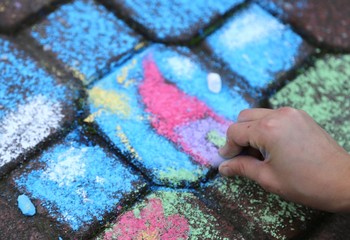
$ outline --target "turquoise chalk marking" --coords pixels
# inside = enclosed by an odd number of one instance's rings
[[[105,213],[113,210],[119,203],[122,198],[131,193],[139,191],[144,184],[140,177],[134,173],[128,168],[121,164],[117,158],[109,156],[102,148],[90,142],[82,143],[81,135],[78,131],[74,131],[67,136],[64,142],[46,151],[37,161],[45,166],[38,169],[32,169],[27,173],[22,175],[15,181],[18,187],[23,188],[30,193],[33,198],[41,200],[41,205],[47,209],[50,215],[62,223],[68,223],[74,231],[78,230],[83,224],[91,224],[94,220],[101,221]]]
[[[34,216],[36,212],[35,206],[34,205],[31,201],[28,196],[24,195],[19,195],[17,199],[18,205],[18,206],[23,214],[26,216]]]
[[[46,21],[33,27],[30,35],[41,44],[43,48],[48,47],[50,51],[56,54],[58,59],[62,61],[69,69],[80,74],[85,78],[80,80],[88,82],[94,80],[103,72],[107,71],[109,67],[109,61],[130,51],[137,45],[141,38],[134,33],[125,23],[106,10],[103,6],[96,4],[92,1],[84,1],[78,0],[71,3],[63,5],[62,7],[48,16]]]
[[[207,38],[207,42],[213,51],[216,57],[222,59],[229,67],[233,71],[237,73],[246,79],[252,87],[259,89],[268,86],[276,76],[292,68],[298,55],[300,46],[302,43],[302,38],[293,32],[290,27],[281,23],[275,18],[256,4],[252,4],[229,20],[224,26]]]

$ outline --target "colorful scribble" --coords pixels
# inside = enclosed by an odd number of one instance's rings
[[[149,58],[143,61],[144,73],[144,79],[138,88],[143,101],[146,106],[146,111],[151,114],[151,123],[158,133],[166,137],[170,140],[179,145],[184,151],[192,156],[194,160],[204,165],[214,162],[213,159],[218,159],[217,149],[214,147],[205,148],[207,142],[206,137],[207,133],[214,128],[224,132],[230,123],[230,122],[215,114],[205,103],[200,101],[194,97],[191,97],[182,92],[172,84],[166,83],[154,61]]]
[[[188,239],[189,229],[189,225],[187,219],[179,214],[175,214],[167,216],[165,215],[161,199],[151,198],[145,207],[139,211],[130,211],[121,216],[117,224],[111,229],[106,231],[103,240],[110,240],[117,239],[130,240],[138,239],[146,240],[165,239],[169,240]]]
[[[220,93],[212,93],[207,86],[206,79],[208,72],[191,53],[187,48],[168,48],[162,45],[155,45],[137,55],[100,81],[95,83],[89,91],[90,115],[85,121],[89,122],[94,121],[118,148],[136,165],[145,170],[147,174],[157,183],[162,185],[167,184],[173,186],[196,183],[205,176],[210,167],[218,165],[222,160],[217,153],[218,148],[212,141],[208,140],[208,133],[214,129],[220,136],[225,136],[227,127],[242,109],[249,106],[246,100],[224,82]],[[126,114],[120,114],[108,106],[116,103],[120,109],[129,109]],[[115,100],[103,100],[108,94],[120,97]]]

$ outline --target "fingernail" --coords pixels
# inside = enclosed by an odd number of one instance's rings
[[[219,155],[224,158],[225,158],[225,157],[227,154],[227,148],[225,144],[223,147],[219,148],[218,153],[219,151]]]
[[[219,169],[219,173],[224,176],[229,176],[231,175],[231,171],[229,167],[225,165],[220,165]]]

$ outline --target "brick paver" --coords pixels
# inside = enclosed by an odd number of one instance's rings
[[[258,89],[267,88],[269,84],[272,84],[283,76],[283,74],[297,65],[311,53],[312,49],[304,42],[302,38],[292,31],[289,26],[284,25],[271,15],[257,5],[253,4],[243,9],[227,21],[225,25],[211,35],[205,40],[205,44],[215,57],[228,65],[230,69],[245,78],[252,87]]]
[[[77,130],[75,130],[66,137],[63,141],[44,152],[37,160],[33,160],[22,172],[16,173],[14,180],[20,191],[29,194],[31,198],[40,200],[42,205],[46,210],[48,215],[63,225],[66,229],[68,224],[78,237],[92,231],[89,227],[97,224],[114,211],[119,211],[125,201],[132,201],[145,188],[146,184],[142,178],[123,164],[119,160],[91,141]]]
[[[348,0],[324,0],[320,1],[316,0],[259,0],[260,3],[272,12],[291,24],[299,31],[308,37],[319,46],[324,46],[330,49],[337,50],[350,50],[350,6]]]
[[[124,57],[134,49],[141,41],[141,37],[131,30],[125,23],[118,19],[111,13],[106,10],[103,6],[95,4],[92,0],[79,0],[62,6],[62,7],[48,16],[41,22],[31,28],[29,34],[40,44],[44,51],[51,53],[61,61],[63,65],[85,84],[89,83],[108,71],[115,61],[119,60]]]
[[[163,190],[154,192],[150,195],[142,202],[138,204],[132,209],[122,214],[113,225],[109,226],[102,235],[96,238],[108,240],[117,239],[219,239],[244,239],[241,234],[214,212],[206,207],[200,200],[191,193],[182,191],[178,192]]]
[[[42,9],[49,6],[52,3],[56,1],[52,0],[31,0],[33,1],[19,0],[14,1],[12,0],[2,0],[0,3],[0,29],[2,29],[10,32],[14,30],[19,24],[23,22],[30,17],[35,15],[37,13]]]
[[[222,16],[231,9],[244,2],[244,0],[224,0],[220,1],[210,0],[209,1],[193,0],[190,3],[186,0],[175,0],[170,2],[165,0],[156,1],[150,0],[115,0],[109,1],[103,0],[101,1],[111,6],[120,14],[131,21],[137,24],[140,30],[153,40],[165,42],[182,42],[189,41],[195,34],[200,34],[202,30],[215,20]]]
[[[7,39],[0,37],[0,46],[1,50],[0,59],[0,70],[1,74],[0,83],[0,175],[5,172],[9,167],[13,167],[20,155],[24,155],[35,148],[40,143],[46,139],[52,134],[59,131],[62,126],[69,121],[73,120],[75,115],[73,101],[77,97],[76,91],[70,89],[59,80],[52,76],[43,69],[37,61],[21,50],[13,43]]]
[[[0,2],[0,239],[251,239],[345,239],[347,230],[339,230],[350,223],[347,215],[331,215],[288,202],[275,195],[266,192],[253,182],[242,178],[229,179],[218,176],[217,167],[223,161],[216,152],[225,142],[225,131],[243,108],[290,105],[308,111],[346,150],[350,152],[349,137],[349,73],[348,7],[344,0],[326,1],[303,0],[291,1],[269,0],[200,1],[106,0],[73,0],[65,1],[24,0],[8,1]],[[24,214],[19,195],[34,205],[35,211]]]
[[[268,193],[250,180],[239,178],[231,179],[219,177],[202,190],[206,199],[213,201],[213,205],[236,226],[240,228],[244,235],[248,239],[252,239],[260,232],[260,236],[266,235],[261,238],[274,239],[291,239],[302,234],[302,231],[304,231],[318,220],[321,215],[320,212],[289,202],[285,201],[276,195]]]
[[[350,54],[346,55],[328,55],[316,61],[314,66],[301,75],[276,94],[270,101],[273,107],[287,106],[292,106],[306,111],[323,127],[331,134],[334,139],[350,153],[350,144],[349,140],[350,132],[350,114],[348,110],[350,106],[349,98],[350,94],[350,89],[348,85],[350,77]]]
[[[206,176],[209,166],[217,166],[222,160],[217,153],[218,146],[210,140],[210,135],[216,135],[224,139],[226,128],[242,109],[248,107],[249,103],[241,96],[228,88],[224,83],[220,93],[213,93],[209,91],[206,80],[208,72],[193,54],[186,48],[167,48],[161,45],[155,45],[145,51],[124,64],[114,72],[95,84],[89,91],[90,115],[84,122],[95,122],[114,144],[136,164],[142,168],[157,184],[176,185],[186,185],[197,182]]]

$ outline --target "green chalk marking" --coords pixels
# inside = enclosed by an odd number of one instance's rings
[[[219,148],[224,146],[226,141],[226,137],[223,137],[218,131],[214,130],[213,130],[209,132],[208,131],[207,137],[208,141],[212,143],[217,147]]]

